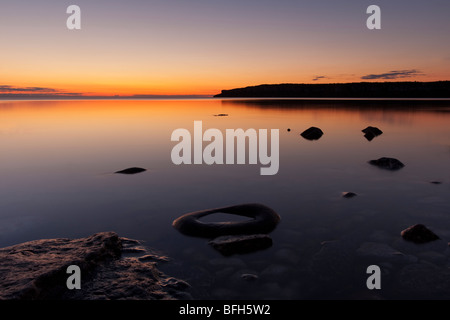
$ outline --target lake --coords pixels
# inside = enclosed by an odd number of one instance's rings
[[[170,257],[172,261],[159,265],[162,271],[185,280],[192,285],[191,293],[194,299],[445,299],[450,299],[450,252],[447,244],[450,239],[450,101],[416,100],[388,100],[204,99],[180,100],[100,100],[0,101],[0,248],[39,238],[78,238],[104,231],[116,231],[120,236],[144,241],[147,246]],[[279,129],[279,172],[275,175],[260,175],[260,165],[174,165],[170,153],[177,142],[170,141],[172,132],[180,127],[193,131],[194,121],[202,121],[204,129]],[[188,212],[246,203],[261,203],[275,210],[282,220],[270,235],[274,245],[264,250],[226,257],[208,245],[208,239],[185,236],[172,227],[173,220]],[[417,223],[426,225],[442,239],[427,244],[419,245],[402,240],[399,232]],[[371,166],[367,161],[390,156],[403,162],[406,167],[394,172]],[[368,265],[378,265],[381,270],[381,290],[369,290],[366,285]],[[321,128],[325,135],[312,142],[301,137],[300,133],[312,126]],[[384,133],[369,142],[361,131],[369,126],[379,127]],[[147,168],[145,172],[134,175],[120,175],[113,172],[133,166]],[[342,198],[342,192],[355,192],[357,196],[350,199]],[[215,219],[231,219],[228,215]]]

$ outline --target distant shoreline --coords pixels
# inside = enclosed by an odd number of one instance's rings
[[[97,96],[69,95],[56,95],[34,94],[0,94],[0,101],[12,101],[23,100],[27,101],[34,100],[44,101],[45,100],[166,100],[171,99],[175,100],[190,99],[204,99],[213,98],[213,95],[144,95],[122,96],[117,95],[113,96]]]
[[[41,98],[29,97],[25,98],[21,97],[11,98],[4,98],[0,97],[0,102],[17,101],[148,101],[181,100],[179,101],[188,100],[213,100],[220,101],[218,100],[227,101],[292,101],[315,102],[396,102],[450,102],[450,97],[446,98],[413,98],[409,97],[401,98],[367,98],[363,97],[357,98],[346,97],[348,98],[330,97],[271,97],[218,97],[208,96],[206,97],[171,97],[149,98],[134,98],[124,97],[120,98],[114,97],[67,97],[63,98],[59,97],[39,97]]]
[[[300,98],[323,99],[427,99],[446,99],[450,98],[450,81],[437,81],[433,82],[370,82],[348,83],[310,84],[267,84],[227,90],[223,90],[220,94],[215,95],[214,98]]]
[[[314,84],[296,84],[292,83],[276,84],[266,84],[226,90],[222,90],[220,94],[212,95],[138,95],[122,96],[118,95],[106,96],[87,96],[79,94],[72,95],[58,94],[22,94],[10,93],[0,94],[0,101],[17,101],[22,100],[27,101],[34,100],[38,101],[53,100],[188,100],[194,100],[215,99],[219,98],[226,99],[294,99],[316,101],[327,101],[331,100],[342,101],[348,100],[352,101],[371,100],[403,101],[408,100],[445,101],[450,99],[450,81],[437,81],[433,82],[364,82],[342,83]]]

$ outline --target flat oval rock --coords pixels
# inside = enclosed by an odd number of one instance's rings
[[[205,210],[188,213],[174,220],[172,224],[175,229],[186,235],[200,237],[210,238],[210,239],[228,235],[259,234],[263,234],[268,233],[275,229],[280,220],[280,216],[272,209],[264,205],[255,203],[218,208]],[[251,218],[244,221],[205,222],[200,218],[222,212],[223,213],[241,216]]]
[[[115,173],[124,174],[135,174],[140,173],[146,171],[146,169],[137,167],[132,167],[120,171],[116,171]]]
[[[369,163],[380,168],[381,168],[394,171],[394,170],[398,170],[404,167],[405,165],[400,161],[394,158],[391,158],[383,157],[376,160],[370,160]]]

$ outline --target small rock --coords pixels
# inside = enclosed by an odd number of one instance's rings
[[[439,185],[443,183],[442,181],[431,181],[431,184]]]
[[[303,132],[301,134],[302,137],[308,140],[317,140],[321,138],[323,134],[323,131],[319,128],[315,127],[311,127]]]
[[[137,167],[132,167],[120,171],[116,171],[115,173],[124,174],[135,174],[140,173],[146,171],[146,169]]]
[[[342,197],[347,198],[352,198],[357,196],[357,194],[352,192],[343,192],[342,195]]]
[[[213,116],[221,117],[228,116],[228,114],[217,114]]]
[[[418,224],[410,227],[409,227],[401,232],[401,235],[405,240],[410,241],[416,243],[425,243],[440,239],[439,237],[430,230],[423,225],[422,224]]]
[[[384,133],[380,130],[381,129],[374,127],[370,126],[365,129],[362,130],[362,132],[365,133],[364,137],[369,141],[373,140],[376,137]]]
[[[259,277],[257,275],[253,274],[242,274],[241,277],[243,279],[250,282],[256,281]]]
[[[370,160],[369,163],[373,165],[377,166],[381,168],[394,171],[394,170],[398,170],[404,167],[405,165],[397,159],[393,158],[392,158],[383,157],[376,160]]]
[[[289,128],[286,130],[289,132],[292,130]]]

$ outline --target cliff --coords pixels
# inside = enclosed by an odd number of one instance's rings
[[[213,97],[223,98],[228,97],[233,98],[237,97],[242,98],[337,98],[450,98],[450,81],[438,81],[436,82],[371,82],[349,83],[319,84],[284,84],[262,85],[228,90],[224,90],[219,94]]]

